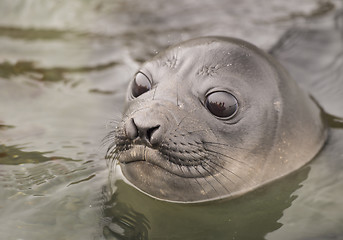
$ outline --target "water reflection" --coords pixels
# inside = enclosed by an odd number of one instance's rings
[[[7,62],[0,63],[0,77],[8,79],[13,76],[27,74],[39,74],[32,76],[32,79],[42,81],[54,82],[59,81],[66,80],[64,76],[67,73],[80,73],[105,70],[105,69],[110,68],[118,64],[119,63],[113,62],[109,62],[105,64],[96,66],[88,67],[63,68],[61,67],[49,68],[45,68],[35,67],[34,62],[26,61],[19,61],[14,64]]]
[[[334,128],[343,129],[343,118],[338,117],[327,113],[326,112],[325,117],[330,127],[330,128]]]
[[[33,239],[37,240],[50,238],[55,239],[88,239],[98,231],[98,219],[100,219],[99,210],[102,205],[102,199],[97,199],[94,197],[101,194],[100,188],[107,173],[104,169],[105,166],[94,160],[81,161],[62,157],[55,157],[48,153],[42,153],[37,151],[27,152],[16,146],[10,146],[0,145],[0,225],[1,239]],[[7,229],[18,229],[15,231],[11,231]]]
[[[120,239],[255,239],[263,239],[267,233],[274,231],[283,225],[277,222],[281,217],[284,210],[290,207],[292,203],[297,197],[294,193],[297,189],[301,188],[301,182],[307,178],[310,168],[306,167],[287,177],[239,198],[231,200],[223,200],[214,202],[197,204],[182,204],[168,203],[153,199],[139,192],[120,180],[116,181],[115,186],[117,190],[105,204],[104,216],[111,220],[103,229],[105,235],[107,239],[113,239],[108,236]]]
[[[53,156],[49,157],[44,156],[44,154],[48,154],[50,152],[45,152],[31,151],[33,152],[22,151],[22,148],[18,146],[9,146],[1,145],[0,143],[0,164],[13,165],[17,165],[27,163],[37,163],[49,161],[54,160],[77,161],[70,158],[60,157]]]
[[[144,239],[148,239],[148,230],[150,230],[149,222],[145,215],[137,211],[131,207],[128,203],[118,201],[118,193],[114,193],[111,198],[105,205],[104,216],[110,219],[110,224],[103,226],[103,234],[106,239],[138,239],[136,240]]]

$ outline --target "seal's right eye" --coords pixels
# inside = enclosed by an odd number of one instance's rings
[[[150,90],[151,88],[151,82],[147,76],[143,73],[142,72],[138,72],[135,76],[135,78],[132,84],[132,96],[136,98],[142,94]]]
[[[237,112],[238,108],[238,104],[237,100],[231,93],[224,91],[217,91],[211,93],[207,95],[206,99],[205,104],[207,108],[211,113],[217,117],[227,119],[232,118]]]

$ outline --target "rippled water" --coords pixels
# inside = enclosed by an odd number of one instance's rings
[[[0,239],[230,239],[343,239],[343,131],[342,127],[343,107],[343,58],[342,37],[343,21],[339,10],[342,6],[342,1],[290,0],[286,1],[268,0],[258,1],[250,0],[180,1],[88,0],[60,1],[26,0],[2,0],[0,4],[0,119]],[[120,118],[126,85],[141,63],[171,44],[197,36],[220,35],[239,37],[249,41],[264,49],[270,49],[288,29],[297,27],[271,52],[277,56],[304,88],[311,93],[329,114],[330,137],[324,149],[311,164],[286,178],[237,199],[203,204],[185,205],[167,203],[154,200],[138,192],[119,180],[112,190],[107,184],[109,174],[104,157],[106,147],[100,142]]]

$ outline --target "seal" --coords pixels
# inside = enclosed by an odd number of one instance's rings
[[[298,169],[310,161],[323,146],[327,136],[327,129],[322,117],[321,108],[312,100],[308,94],[301,90],[285,69],[272,56],[253,45],[239,39],[224,37],[203,37],[184,42],[169,48],[145,63],[130,82],[127,93],[127,101],[122,120],[110,134],[113,138],[113,143],[108,147],[107,158],[113,161],[118,161],[124,176],[129,183],[139,190],[157,199],[175,202],[200,202],[238,196],[284,176]]]

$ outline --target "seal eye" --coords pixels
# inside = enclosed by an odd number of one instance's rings
[[[211,93],[207,95],[205,102],[205,104],[209,111],[214,115],[221,118],[230,118],[234,116],[238,109],[238,103],[236,98],[231,94],[227,92],[223,91],[217,91]]]
[[[141,72],[138,72],[136,75],[132,85],[132,96],[135,97],[135,98],[148,91],[151,89],[151,83],[149,79],[146,75]]]

